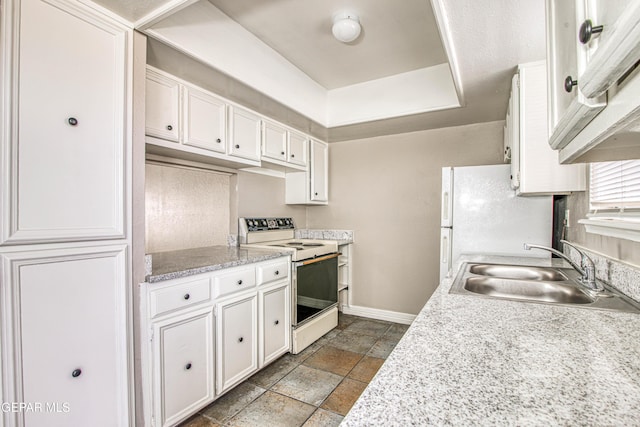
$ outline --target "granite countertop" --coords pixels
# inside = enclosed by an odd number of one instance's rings
[[[470,295],[448,294],[453,281],[449,278],[443,281],[343,421],[343,426],[383,425],[388,426],[427,425],[513,425],[524,426],[573,425],[640,425],[640,315],[493,299]],[[532,265],[558,265],[557,260],[471,256],[459,261],[456,271],[464,261],[508,262]]]
[[[263,261],[289,255],[289,253],[269,250],[252,249],[224,246],[207,247],[154,253],[150,254],[152,258],[152,273],[145,278],[147,282],[152,283],[194,275],[236,266]]]

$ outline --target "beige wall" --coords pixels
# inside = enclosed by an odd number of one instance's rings
[[[328,206],[307,208],[307,224],[309,228],[353,229],[355,233],[352,305],[412,314],[417,314],[438,285],[441,167],[492,164],[502,163],[503,121],[494,122],[349,141],[330,144],[330,200]]]
[[[297,228],[304,228],[306,225],[306,206],[285,205],[285,180],[282,178],[259,174],[239,171],[237,178],[237,192],[238,196],[237,207],[237,216],[235,219],[235,226],[231,227],[232,233],[237,233],[237,217],[293,217]]]
[[[640,243],[626,240],[592,234],[587,234],[584,226],[577,223],[580,218],[585,218],[589,210],[589,203],[588,192],[575,193],[568,197],[567,203],[567,207],[570,211],[570,227],[566,232],[567,240],[571,241],[612,258],[620,260],[640,267]]]
[[[227,245],[231,195],[229,174],[174,166],[146,164],[145,202],[146,252],[150,253],[216,245]]]

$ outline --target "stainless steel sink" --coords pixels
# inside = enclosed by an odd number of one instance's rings
[[[553,281],[564,281],[569,280],[567,276],[557,269],[529,266],[504,265],[488,264],[476,264],[469,267],[469,272],[474,274],[497,277],[508,279],[536,280]]]
[[[504,299],[527,302],[571,306],[585,308],[621,311],[640,313],[640,305],[613,289],[608,288],[601,292],[594,292],[585,287],[579,282],[580,276],[573,268],[543,267],[501,264],[479,263],[465,263],[462,267],[452,286],[450,293],[474,295],[482,297]]]

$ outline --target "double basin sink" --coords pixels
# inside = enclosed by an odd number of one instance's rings
[[[477,295],[487,297],[538,303],[564,305],[586,308],[610,310],[640,313],[640,307],[632,300],[612,289],[599,292],[592,291],[581,284],[578,272],[572,268],[552,267],[542,267],[518,265],[482,263],[464,263],[453,284],[450,293]]]

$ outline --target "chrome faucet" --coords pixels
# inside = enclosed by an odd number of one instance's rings
[[[546,250],[564,259],[577,271],[582,275],[581,283],[591,290],[598,292],[604,291],[603,285],[596,280],[595,273],[595,266],[590,257],[570,243],[565,240],[561,240],[560,242],[569,246],[578,252],[581,257],[581,263],[579,266],[565,254],[555,249],[539,245],[524,243],[524,250],[537,249]]]

